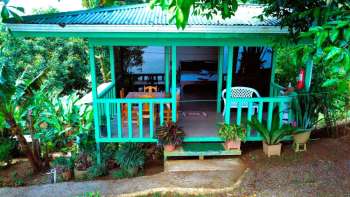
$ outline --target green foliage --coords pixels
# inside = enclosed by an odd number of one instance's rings
[[[115,159],[118,165],[120,165],[121,169],[126,170],[128,170],[132,168],[139,168],[144,166],[145,160],[145,152],[139,144],[133,143],[122,143],[124,144],[120,144],[119,150],[117,150],[115,155]]]
[[[297,62],[297,58],[295,58],[296,52],[295,52],[297,48],[294,46],[278,46],[275,48],[276,56],[273,57],[276,58],[275,82],[280,85],[287,88],[290,82],[292,87],[296,87],[296,83],[298,75],[298,73],[301,67],[301,64]]]
[[[15,149],[16,144],[15,140],[7,138],[4,138],[0,137],[0,162],[2,163],[6,163],[8,165],[10,164],[12,157],[13,150]]]
[[[17,21],[21,21],[22,19],[22,17],[18,14],[24,12],[24,8],[22,7],[12,6],[8,5],[10,1],[11,0],[0,0],[1,11],[1,18],[4,22],[5,21],[11,17],[14,17]],[[1,4],[2,2],[2,5]]]
[[[56,168],[59,173],[61,172],[70,171],[68,170],[73,170],[74,166],[74,160],[70,157],[59,157],[55,158],[52,162],[52,166]]]
[[[10,175],[11,180],[13,183],[15,187],[23,186],[24,184],[24,179],[20,177],[19,176],[17,172],[12,172]]]
[[[87,192],[82,195],[76,196],[79,197],[101,197],[101,196],[100,192],[96,191],[97,192]]]
[[[292,109],[296,123],[297,132],[301,132],[308,131],[314,127],[318,121],[318,108],[319,106],[313,95],[311,95],[308,93],[302,92],[294,97],[292,104]]]
[[[250,122],[249,120],[248,123],[252,128],[253,129],[260,133],[264,140],[268,145],[273,145],[277,144],[286,136],[291,134],[295,129],[295,128],[290,125],[286,124],[283,124],[280,128],[279,123],[280,121],[279,116],[276,112],[275,114],[274,112],[272,120],[271,128],[270,131],[267,127],[267,124],[260,122],[259,121],[255,115]]]
[[[80,94],[86,92],[89,88],[87,77],[89,73],[86,41],[81,39],[43,38],[32,38],[28,39],[20,38],[15,38],[7,32],[3,31],[0,34],[0,50],[2,55],[0,57],[0,64],[7,67],[10,66],[12,67],[11,75],[5,77],[11,77],[10,81],[15,81],[20,78],[24,78],[28,75],[42,77],[32,82],[35,89],[39,89],[40,83],[53,90],[60,92],[61,95],[65,95],[70,94],[76,91]],[[31,81],[18,81],[27,86]]]
[[[96,164],[92,165],[89,169],[88,167],[87,175],[88,179],[95,179],[95,178],[108,175],[108,170],[104,162],[100,163],[102,164]]]
[[[156,129],[156,134],[160,144],[165,145],[178,145],[182,144],[185,134],[181,127],[179,127],[177,123],[168,123],[167,125],[161,126]]]
[[[115,170],[112,174],[112,176],[114,179],[118,179],[129,178],[130,176],[130,175],[126,170],[120,169],[116,171]]]
[[[168,10],[171,14],[170,22],[175,20],[177,28],[185,28],[188,22],[189,16],[191,14],[191,10],[193,10],[193,14],[197,15],[201,14],[206,16],[208,18],[212,18],[214,15],[221,14],[223,19],[232,17],[239,6],[237,0],[219,0],[215,1],[209,0],[181,0],[183,1],[175,0],[151,0],[151,8],[153,8],[157,5],[161,6],[163,10]]]
[[[219,129],[218,131],[218,135],[224,139],[225,141],[236,140],[240,140],[244,141],[246,140],[246,136],[245,129],[240,126],[236,124],[228,124],[224,123],[226,124],[221,124]]]

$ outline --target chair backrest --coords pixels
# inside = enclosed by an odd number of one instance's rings
[[[157,92],[157,86],[144,86],[144,92]]]
[[[148,103],[144,103],[142,106],[143,112],[149,112],[150,110],[150,105]],[[155,98],[155,95],[153,94],[146,94],[148,95],[144,95],[139,98]]]
[[[231,90],[231,97],[234,98],[251,98],[255,96],[256,97],[260,97],[260,94],[255,89],[248,87],[244,87],[238,86],[236,87],[232,87]],[[225,101],[226,98],[225,96],[226,94],[226,90],[225,88],[222,92],[222,97]]]
[[[231,94],[233,98],[251,98],[255,96],[256,97],[260,97],[260,95],[257,91],[257,90],[254,89],[249,87],[232,87],[231,90]]]
[[[120,98],[125,98],[125,90],[123,87],[121,90],[120,88],[119,95],[120,93]]]

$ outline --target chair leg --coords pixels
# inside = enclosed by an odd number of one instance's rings
[[[222,116],[224,116],[225,115],[226,105],[224,105],[224,110],[223,108]]]

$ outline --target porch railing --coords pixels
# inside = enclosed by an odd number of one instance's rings
[[[282,86],[273,82],[271,82],[270,87],[271,95],[269,96],[275,97],[279,96],[283,96],[283,93],[281,92],[285,91],[285,87]]]
[[[115,89],[114,84],[109,86],[102,92],[98,96],[95,102],[96,102],[98,117],[97,129],[94,131],[99,132],[95,135],[98,142],[157,142],[155,135],[155,128],[159,125],[163,125],[170,114],[164,111],[172,107],[172,98],[154,98],[150,99],[146,98],[134,98],[130,99],[120,98],[116,98],[115,93]],[[147,113],[147,120],[144,119],[145,112],[143,111],[145,104],[149,110]]]
[[[286,96],[282,96],[278,97],[271,97],[249,98],[233,98],[232,101],[237,104],[237,109],[236,116],[233,116],[233,120],[231,117],[231,122],[234,122],[239,125],[244,125],[247,129],[247,141],[261,141],[262,137],[257,132],[253,132],[252,128],[246,123],[252,119],[253,115],[256,115],[258,120],[261,122],[266,122],[268,129],[271,129],[273,113],[278,113],[280,121],[279,123],[280,127],[283,123],[287,123],[291,122],[291,116],[292,110],[291,112],[290,104],[292,100],[292,97]],[[242,113],[243,110],[242,105],[248,106],[247,113]],[[245,120],[244,124],[242,120]]]

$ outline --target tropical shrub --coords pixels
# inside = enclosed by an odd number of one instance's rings
[[[104,162],[100,163],[102,164],[98,164],[96,163],[89,168],[88,169],[87,174],[87,178],[90,179],[94,179],[94,178],[103,176],[108,175],[108,170]]]
[[[145,160],[145,152],[139,144],[133,143],[122,143],[124,144],[120,144],[119,150],[117,150],[115,155],[115,159],[118,165],[120,165],[121,169],[125,170],[129,170],[133,168],[141,168],[144,166]]]
[[[280,127],[279,125],[280,121],[279,116],[276,112],[273,116],[272,120],[271,129],[267,129],[267,124],[260,122],[259,121],[256,116],[252,117],[252,120],[247,122],[252,128],[253,129],[260,133],[267,145],[274,145],[280,143],[281,140],[286,136],[291,134],[295,129],[294,127],[288,124],[284,124]]]
[[[245,141],[246,140],[246,136],[245,129],[240,126],[236,124],[228,124],[224,123],[226,124],[221,124],[219,129],[218,132],[219,136],[223,138],[226,141],[234,140],[238,140]]]
[[[305,92],[301,92],[301,93],[296,95],[293,99],[292,104],[292,111],[294,115],[296,129],[295,132],[300,133],[298,132],[303,132],[308,131],[314,127],[317,124],[318,120],[318,108],[319,106],[315,100],[313,95],[310,94]]]
[[[74,166],[74,162],[72,158],[68,157],[59,157],[55,158],[52,162],[52,166],[55,167],[58,173],[63,173],[61,172],[69,171],[73,170]]]
[[[8,138],[0,138],[0,163],[6,163],[6,165],[10,165],[12,158],[12,154],[16,144],[15,140]]]
[[[168,123],[167,125],[161,126],[156,129],[156,134],[159,141],[159,144],[166,145],[178,145],[182,144],[185,134],[181,127],[179,127],[177,123]]]

